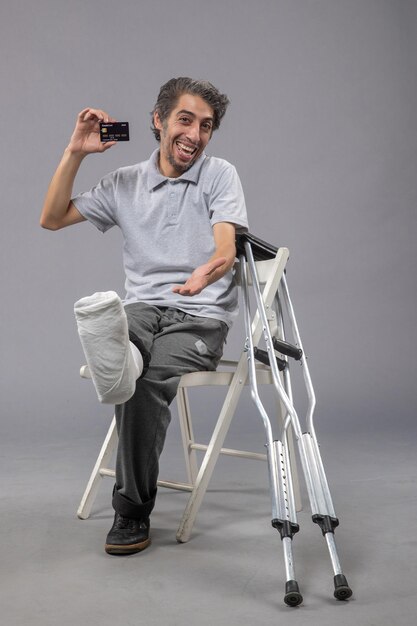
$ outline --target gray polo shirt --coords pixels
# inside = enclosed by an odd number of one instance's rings
[[[148,161],[119,169],[107,175],[92,189],[73,198],[73,202],[82,215],[104,233],[113,226],[119,226],[123,235],[123,258],[126,277],[126,304],[139,301],[160,307],[174,307],[194,315],[219,319],[230,325],[237,313],[237,291],[232,271],[194,297],[182,296],[172,292],[172,286],[184,283],[196,267],[206,262],[215,251],[212,226],[220,222],[232,222],[239,233],[247,231],[247,220],[245,203],[241,184],[235,168],[225,160],[202,154],[189,170],[178,178],[171,179],[162,175],[157,167],[159,150],[155,150]]]

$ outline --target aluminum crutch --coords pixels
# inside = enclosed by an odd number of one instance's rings
[[[313,522],[319,526],[327,544],[334,574],[334,596],[339,600],[346,600],[352,595],[352,591],[348,584],[345,576],[342,571],[335,543],[334,532],[339,523],[334,508],[320,452],[313,421],[314,412],[316,401],[313,387],[292,303],[290,297],[285,273],[281,278],[280,291],[281,298],[277,298],[278,301],[283,301],[286,308],[293,336],[300,352],[300,360],[305,384],[309,401],[306,418],[306,430],[298,441],[299,449],[306,482]],[[283,327],[282,308],[279,313],[282,331]],[[273,345],[280,351],[276,341]]]
[[[245,256],[240,255],[241,279],[243,293],[246,336],[245,348],[248,356],[248,368],[251,392],[251,396],[263,420],[267,440],[266,444],[270,490],[272,505],[272,526],[280,532],[283,547],[286,577],[286,581],[284,601],[288,606],[298,606],[303,600],[296,580],[292,550],[292,537],[299,529],[297,521],[291,476],[287,449],[282,442],[274,440],[270,421],[259,396],[257,382],[255,364],[255,350],[252,338],[250,308],[247,277],[247,270]]]
[[[252,397],[263,419],[267,433],[268,459],[273,507],[273,516],[272,525],[279,530],[283,542],[287,579],[285,602],[291,606],[297,606],[302,600],[295,580],[291,546],[292,536],[299,529],[296,520],[287,443],[287,429],[291,423],[297,442],[314,522],[319,525],[325,537],[329,550],[334,572],[335,597],[340,600],[344,600],[353,595],[341,570],[334,540],[334,529],[339,523],[335,514],[317,442],[312,420],[315,403],[315,397],[291,301],[289,295],[285,275],[281,279],[283,295],[297,346],[289,345],[284,339],[282,310],[277,296],[279,322],[282,339],[272,338],[264,305],[261,295],[251,245],[247,240],[244,244],[245,254],[251,273],[258,310],[263,326],[266,351],[254,349],[251,341],[249,303],[245,259],[241,256],[242,278],[245,302],[245,320],[247,332],[247,345],[251,386],[253,390]],[[275,388],[286,411],[280,440],[273,441],[270,423],[257,393],[256,376],[254,365],[254,356],[261,361],[270,365]],[[285,355],[301,361],[309,402],[307,417],[308,433],[302,433],[299,420],[293,404],[289,379],[288,360],[276,358],[274,349]],[[280,380],[279,369],[283,370],[284,387]]]

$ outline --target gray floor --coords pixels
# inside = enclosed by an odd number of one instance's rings
[[[416,579],[416,484],[415,437],[387,434],[352,436],[321,436],[321,448],[341,526],[335,534],[344,570],[354,591],[354,598],[344,604],[332,599],[332,575],[325,545],[318,528],[311,523],[307,505],[298,518],[302,529],[294,541],[296,571],[305,600],[302,606],[292,610],[283,604],[283,563],[279,535],[270,526],[269,498],[265,465],[260,462],[221,458],[189,543],[178,545],[174,536],[188,495],[161,489],[152,521],[152,546],[142,554],[128,557],[108,557],[103,550],[103,541],[113,519],[109,501],[112,479],[105,479],[90,520],[78,521],[75,512],[99,444],[95,439],[34,445],[26,444],[1,445],[2,512],[1,605],[2,624],[13,625],[71,625],[84,623],[110,625],[217,625],[286,623],[291,624],[381,626],[409,626],[415,623]],[[162,470],[181,473],[180,458],[174,446],[167,445]]]

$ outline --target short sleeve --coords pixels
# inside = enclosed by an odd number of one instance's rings
[[[114,172],[107,175],[100,180],[98,184],[89,191],[81,193],[73,198],[72,201],[81,214],[89,221],[97,227],[100,231],[104,233],[113,226],[117,224],[116,216],[115,187],[115,174]]]
[[[229,222],[235,224],[237,233],[241,234],[248,231],[248,222],[244,195],[241,183],[235,167],[226,161],[224,166],[214,180],[209,205],[209,215],[212,226],[217,223],[222,222]]]

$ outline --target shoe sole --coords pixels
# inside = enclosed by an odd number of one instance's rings
[[[136,553],[142,551],[148,547],[151,543],[151,539],[149,538],[144,541],[136,544],[122,545],[105,544],[105,552],[109,554],[116,555],[127,555]]]

